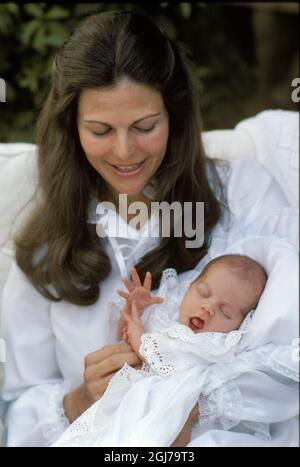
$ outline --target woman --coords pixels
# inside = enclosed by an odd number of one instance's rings
[[[51,89],[38,123],[37,134],[40,196],[37,207],[16,240],[16,261],[11,270],[3,295],[4,323],[7,348],[6,374],[3,398],[9,402],[6,418],[8,446],[49,446],[65,428],[103,394],[111,378],[126,362],[136,368],[141,362],[127,344],[110,344],[108,336],[108,321],[105,307],[118,288],[121,276],[128,276],[131,266],[135,266],[141,278],[149,270],[152,274],[154,290],[158,287],[161,273],[167,267],[174,267],[181,278],[195,267],[201,268],[202,262],[215,238],[223,246],[247,232],[247,225],[273,206],[284,206],[288,204],[280,189],[262,167],[250,160],[244,159],[234,164],[231,171],[206,159],[199,133],[201,126],[198,97],[191,75],[191,65],[181,44],[170,41],[149,19],[135,13],[110,11],[89,17],[79,25],[58,52],[54,64]],[[169,237],[143,235],[149,225],[158,226],[153,215],[138,229],[128,227],[122,216],[110,211],[106,237],[100,239],[96,229],[95,204],[109,201],[119,210],[119,194],[127,194],[129,202],[142,201],[148,205],[152,201],[204,202],[205,236],[203,244],[197,248],[186,248],[186,235],[174,236],[174,224]],[[225,383],[209,401],[199,395],[200,419],[207,420],[210,407],[210,418],[232,419],[232,408],[235,403],[237,426],[244,406],[246,411],[258,406],[263,415],[267,410],[264,397],[257,396],[251,388],[261,384],[266,391],[273,387],[270,398],[276,402],[276,382],[258,371],[246,381],[237,379],[234,386]],[[197,406],[173,445],[186,445],[190,441],[192,425],[197,411]],[[252,192],[243,193],[242,187],[249,173],[266,188],[261,196]],[[233,215],[233,224],[228,228],[225,193],[222,186],[226,186],[229,207]],[[119,223],[119,232],[109,233],[110,225],[116,216]],[[264,233],[270,234],[271,227],[266,224]],[[236,403],[238,393],[240,405]]]

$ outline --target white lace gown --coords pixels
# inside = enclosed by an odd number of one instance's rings
[[[165,298],[164,304],[152,306],[146,326],[148,332],[143,335],[140,351],[145,361],[141,370],[136,370],[126,364],[122,368],[112,379],[102,398],[92,406],[65,431],[53,446],[170,446],[181,430],[191,410],[198,400],[200,393],[219,388],[222,371],[226,371],[237,357],[238,342],[245,333],[252,318],[252,311],[247,317],[239,330],[226,333],[196,333],[178,322],[179,305],[191,281],[179,285],[175,269],[168,269],[163,272],[159,295]],[[119,301],[110,304],[111,323],[115,323],[118,316]],[[219,376],[215,378],[216,368],[219,364]],[[245,372],[248,365],[244,365]]]

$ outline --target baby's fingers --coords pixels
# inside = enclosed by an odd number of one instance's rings
[[[123,298],[125,298],[127,301],[129,297],[129,294],[121,290],[117,290],[117,294]]]
[[[146,274],[145,279],[143,285],[145,289],[146,287],[146,290],[151,291],[151,284],[152,280],[151,273],[148,271]]]
[[[130,291],[134,289],[134,287],[130,281],[129,281],[127,277],[122,277],[122,281],[128,290]]]
[[[164,299],[161,297],[152,297],[152,303],[155,304],[160,304],[164,302]]]
[[[134,268],[136,267],[132,267],[130,271],[131,271],[131,274],[134,284],[139,287],[142,286],[139,276],[136,269]]]

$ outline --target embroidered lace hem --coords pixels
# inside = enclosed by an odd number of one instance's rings
[[[243,407],[243,399],[240,390],[230,382],[225,384],[225,385],[209,394],[201,394],[198,402],[199,404],[199,418],[200,424],[209,424],[218,419],[220,422],[224,430],[228,430],[239,424],[240,420],[239,414]]]
[[[44,437],[52,442],[59,437],[64,430],[71,424],[68,419],[65,415],[63,404],[63,400],[65,396],[71,389],[70,384],[66,381],[64,382],[53,385],[53,390],[52,390],[47,402],[46,413],[43,406],[40,411],[38,409],[41,425],[41,427]]]

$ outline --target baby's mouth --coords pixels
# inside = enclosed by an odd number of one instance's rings
[[[198,333],[196,332],[201,332],[204,327],[205,323],[204,320],[201,319],[197,317],[193,317],[195,318],[191,318],[190,321],[189,326],[193,332]]]

